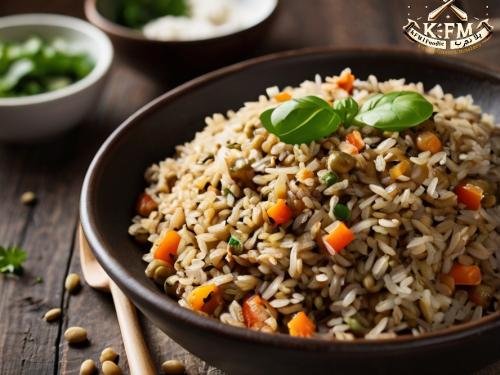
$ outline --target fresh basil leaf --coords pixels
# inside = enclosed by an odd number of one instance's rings
[[[341,122],[341,119],[334,109],[326,102],[318,97],[314,96],[307,96],[307,97],[291,100],[284,103],[274,109],[267,110],[261,114],[260,118],[263,125],[269,132],[276,135],[282,141],[289,144],[297,144],[308,143],[325,137],[336,131]]]
[[[273,134],[276,134],[274,128],[274,127],[271,121],[271,117],[273,112],[276,108],[271,108],[261,113],[260,118],[260,120],[265,129],[269,132]]]
[[[364,125],[371,126],[386,131],[402,131],[420,124],[432,116],[433,110],[432,104],[425,99],[421,94],[414,92],[402,91],[400,92],[392,92],[384,95],[380,94],[375,95],[365,102],[358,113],[354,118],[354,123],[358,125]]]
[[[374,108],[381,98],[384,97],[384,94],[382,94],[378,93],[380,94],[375,94],[368,98],[368,100],[364,102],[360,109],[359,108],[359,113],[368,111]]]
[[[342,122],[347,125],[354,124],[364,126],[371,126],[386,131],[401,131],[420,124],[429,118],[433,112],[433,106],[420,93],[405,91],[382,94],[377,94],[368,99],[360,110],[356,101],[351,97],[338,100],[334,103],[333,107],[329,106],[327,102],[316,96],[308,96],[303,98],[290,100],[273,109],[269,109],[261,114],[260,118],[263,125],[269,132],[276,135],[281,141],[291,144],[308,143],[325,137],[336,131]]]
[[[307,113],[304,112],[299,112],[295,110],[305,110],[309,109],[314,110],[324,108],[330,109],[328,103],[318,97],[314,96],[308,96],[298,99],[290,100],[277,107],[272,113],[271,118],[272,123],[278,128],[279,124],[283,124],[286,128],[286,124],[282,121],[288,117],[288,121],[294,120],[293,115],[299,118]],[[284,129],[285,131],[288,129]]]
[[[359,107],[356,101],[351,97],[347,97],[339,100],[335,100],[333,104],[333,109],[337,111],[337,113],[341,118],[343,124],[347,125],[347,126],[351,124],[354,118],[359,111]]]

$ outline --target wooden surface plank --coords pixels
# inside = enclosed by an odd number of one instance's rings
[[[81,361],[90,357],[97,361],[100,352],[105,346],[112,345],[121,355],[120,364],[127,373],[126,359],[111,299],[108,295],[93,291],[87,285],[75,296],[65,295],[62,285],[67,272],[80,272],[74,233],[77,222],[77,209],[80,186],[85,169],[98,146],[119,123],[139,107],[167,89],[153,78],[136,72],[117,62],[98,106],[80,128],[51,143],[35,146],[0,146],[0,245],[14,244],[23,246],[30,254],[24,277],[17,279],[0,277],[0,374],[77,374]],[[347,46],[396,46],[410,49],[417,48],[405,39],[401,28],[406,22],[406,5],[417,1],[385,0],[359,0],[355,1],[331,0],[283,0],[280,15],[268,39],[255,53],[259,54],[294,48],[324,45]],[[157,367],[165,359],[176,358],[185,362],[189,374],[203,374],[220,375],[220,371],[207,365],[181,348],[146,320],[141,320]],[[2,0],[0,4],[0,15],[29,12],[54,12],[79,16],[83,14],[81,1],[55,0],[36,1]],[[493,39],[480,49],[459,57],[498,68],[500,56],[500,40],[498,32]],[[89,330],[91,345],[80,348],[70,348],[60,339],[64,329],[71,325],[81,325]],[[64,309],[63,319],[58,323],[47,324],[40,319],[46,309],[61,305]],[[36,191],[40,202],[34,207],[22,206],[17,199],[26,189]],[[500,374],[500,362],[481,371],[477,375]],[[491,9],[492,16],[500,16],[498,6]],[[36,276],[43,276],[43,284],[34,284]],[[467,6],[477,6],[477,1],[462,1]]]
[[[62,327],[58,323],[47,324],[40,319],[49,308],[62,306],[63,302],[63,283],[73,254],[72,250],[78,211],[78,199],[84,172],[98,146],[113,129],[133,111],[159,94],[158,90],[150,81],[118,66],[113,72],[100,104],[80,128],[55,141],[35,146],[0,146],[0,181],[5,182],[0,190],[0,236],[2,245],[20,245],[29,253],[24,275],[19,278],[0,277],[0,369],[0,374],[51,374],[56,373]],[[39,202],[33,207],[23,206],[19,201],[20,194],[28,190],[35,191]],[[112,305],[103,303],[94,310],[101,317],[113,312]],[[87,310],[76,310],[75,314],[86,316]],[[34,284],[37,276],[43,277],[43,283]],[[114,337],[119,338],[119,331],[111,331]],[[116,100],[117,97],[127,97],[124,101]],[[80,364],[70,365],[74,371]],[[126,96],[115,94],[129,92]]]
[[[17,172],[23,171],[21,180],[16,189],[3,205],[16,205],[11,217],[3,217],[10,222],[6,226],[23,227],[15,232],[15,236],[10,239],[9,243],[19,245],[28,250],[29,255],[24,276],[18,279],[2,278],[0,286],[1,293],[0,322],[2,358],[9,358],[9,361],[0,361],[0,373],[15,369],[20,369],[28,373],[36,369],[43,373],[52,373],[54,364],[51,359],[54,354],[59,330],[57,325],[42,325],[40,318],[47,306],[59,306],[62,279],[69,260],[69,251],[77,209],[76,205],[60,200],[60,196],[74,196],[79,187],[80,181],[68,181],[54,188],[52,181],[62,179],[62,174],[77,175],[77,170],[83,166],[72,162],[65,166],[52,159],[54,154],[36,146],[28,150],[21,150],[25,157]],[[33,208],[22,207],[18,199],[21,193],[29,188],[39,192],[40,202]],[[63,146],[72,147],[69,143],[64,142],[57,150],[71,156]],[[45,282],[34,285],[34,281],[37,276],[43,276]],[[16,211],[26,211],[19,216],[25,216],[24,223],[16,217]],[[61,221],[66,221],[67,225],[59,225]]]
[[[128,373],[128,369],[125,352],[121,338],[118,324],[110,295],[105,293],[92,290],[89,286],[84,283],[81,291],[75,295],[70,295],[66,293],[63,305],[65,313],[63,324],[63,331],[71,326],[81,326],[88,330],[90,345],[76,348],[71,347],[65,342],[60,343],[60,356],[59,369],[62,374],[78,374],[78,369],[82,361],[88,358],[93,359],[97,364],[101,350],[108,346],[112,346],[120,355],[119,364],[124,373]],[[209,373],[215,375],[219,373],[215,368],[211,368],[202,361],[183,349],[146,319],[141,319],[147,343],[157,368],[160,369],[161,363],[168,359],[179,359],[185,364],[189,374],[198,375]],[[81,273],[79,256],[74,256],[71,263],[70,272]],[[73,252],[78,253],[77,244]]]

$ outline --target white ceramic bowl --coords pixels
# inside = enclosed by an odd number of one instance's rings
[[[84,78],[64,88],[51,92],[30,96],[7,98],[0,98],[0,141],[19,142],[27,142],[45,139],[58,134],[78,124],[86,115],[90,113],[102,90],[113,59],[113,47],[107,36],[97,28],[86,22],[76,18],[61,15],[43,14],[27,14],[14,16],[0,17],[0,40],[15,41],[23,41],[27,38],[34,35],[50,40],[56,37],[62,38],[91,56],[95,62],[93,70]]]

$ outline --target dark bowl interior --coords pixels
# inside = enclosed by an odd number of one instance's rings
[[[181,82],[200,74],[242,59],[251,55],[258,44],[262,41],[277,15],[278,6],[266,19],[251,27],[232,34],[204,40],[192,41],[160,41],[147,39],[138,31],[118,24],[113,20],[116,20],[117,6],[120,0],[85,0],[85,13],[88,20],[105,32],[111,38],[119,56],[140,71],[145,71],[168,83]]]
[[[500,75],[458,61],[454,58],[446,60],[418,53],[386,50],[352,50],[316,49],[314,50],[283,53],[238,64],[194,80],[162,96],[135,114],[117,129],[99,150],[86,176],[81,199],[81,217],[84,230],[100,262],[113,279],[144,313],[147,317],[188,350],[229,373],[262,374],[293,374],[337,372],[350,374],[365,371],[379,374],[400,372],[413,373],[462,373],[477,368],[500,358],[500,320],[497,314],[476,322],[417,338],[407,337],[384,341],[333,342],[298,339],[283,335],[267,335],[248,330],[230,327],[182,308],[160,291],[144,274],[145,265],[141,260],[142,253],[127,234],[135,199],[144,186],[143,173],[147,166],[172,154],[176,145],[191,139],[196,131],[204,126],[204,117],[213,113],[239,108],[244,101],[254,100],[269,86],[295,85],[319,73],[323,76],[339,72],[346,66],[351,67],[356,76],[364,79],[371,73],[382,79],[405,77],[410,81],[422,81],[427,89],[440,82],[446,92],[456,95],[471,94],[485,111],[500,117]]]

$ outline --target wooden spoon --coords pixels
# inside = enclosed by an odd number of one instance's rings
[[[109,277],[97,261],[92,252],[81,227],[78,232],[79,240],[81,266],[84,278],[88,285],[95,289],[106,292],[111,292],[113,299],[118,320],[127,357],[131,375],[152,375],[156,373],[156,370],[143,337],[141,328],[139,323],[135,306],[131,302],[118,287]]]

